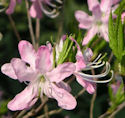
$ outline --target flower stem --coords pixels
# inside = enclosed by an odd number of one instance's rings
[[[18,40],[19,42],[21,39],[19,32],[17,31],[15,23],[11,15],[8,15],[9,20],[13,29],[16,36]]]
[[[33,45],[36,50],[35,39],[32,23],[32,20],[29,13],[29,4],[27,0],[25,0],[26,8],[27,12],[28,22],[29,30],[32,42]]]
[[[40,19],[37,18],[36,21],[36,47],[38,50],[39,45],[40,33]]]

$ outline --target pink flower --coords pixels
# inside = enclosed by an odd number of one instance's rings
[[[42,16],[42,8],[41,10],[42,3],[46,3],[45,4],[49,3],[49,0],[31,0],[32,2],[32,4],[30,8],[30,13],[31,17],[36,18],[41,18]]]
[[[60,4],[61,5],[64,3],[60,0],[53,1],[56,2],[54,3],[51,2],[51,0],[31,0],[32,2],[32,4],[30,8],[30,15],[34,18],[42,18],[42,12],[46,15],[51,18],[54,18],[58,16],[59,14],[58,10],[56,10],[61,8],[57,8],[57,6],[55,3]],[[46,9],[46,4],[48,8],[51,7],[51,9]]]
[[[15,96],[15,98],[8,103],[8,108],[13,111],[17,110],[21,110],[30,108],[33,104],[34,105],[38,98],[38,97],[42,97],[43,93],[49,97],[49,98],[53,98],[57,100],[59,106],[65,109],[69,110],[74,109],[76,105],[76,101],[74,97],[69,93],[70,91],[70,87],[65,83],[62,80],[69,76],[73,73],[75,69],[75,65],[74,64],[69,62],[65,63],[59,65],[55,68],[52,67],[53,63],[52,50],[51,44],[48,44],[48,46],[40,46],[36,53],[33,47],[29,42],[25,41],[20,41],[18,46],[21,59],[19,58],[13,58],[10,63],[4,64],[1,69],[2,72],[12,78],[16,80],[17,79],[21,82],[26,82],[30,83],[28,85],[22,92]]]
[[[21,3],[22,0],[10,0],[9,8],[6,10],[7,15],[8,14],[12,14],[14,11],[16,4],[16,2]]]
[[[81,75],[76,72],[78,72],[82,71],[85,67],[86,69],[86,67],[90,60],[93,54],[91,50],[91,49],[88,48],[87,51],[86,49],[83,55],[82,53],[79,49],[77,52],[76,57],[76,70],[74,74],[76,77],[77,82],[87,90],[89,94],[90,93],[91,94],[95,92],[96,86],[96,84],[95,83],[84,80],[82,76]]]
[[[99,61],[98,61],[101,56],[100,54],[93,62],[91,62],[91,58],[93,55],[93,53],[91,49],[89,48],[87,48],[84,52],[83,54],[82,52],[79,45],[76,41],[76,40],[71,37],[70,36],[70,40],[74,41],[76,45],[77,49],[76,60],[75,66],[76,64],[76,69],[74,73],[73,73],[76,77],[77,82],[86,89],[88,93],[93,94],[95,92],[96,88],[96,83],[106,83],[110,81],[112,81],[110,80],[114,77],[112,76],[110,79],[106,80],[94,80],[96,77],[96,79],[99,78],[104,77],[109,73],[110,69],[110,64],[108,63],[106,63],[106,71],[103,73],[95,75],[85,74],[84,71],[94,69],[99,68],[105,65],[105,62]],[[113,76],[113,73],[112,74]]]
[[[113,5],[120,1],[121,0],[115,0],[113,3],[112,0],[101,0],[101,3],[98,2],[98,0],[88,0],[88,6],[90,11],[92,11],[92,16],[89,16],[86,12],[79,10],[75,12],[75,16],[77,20],[79,23],[79,28],[83,29],[87,29],[88,31],[86,35],[83,40],[83,45],[85,45],[97,34],[98,34],[102,37],[107,41],[109,41],[108,36],[108,21],[110,13],[112,6]]]
[[[94,80],[96,77],[96,79],[98,78],[105,77],[110,71],[110,64],[108,63],[106,63],[106,71],[103,73],[94,75],[86,74],[85,75],[84,71],[94,69],[99,68],[105,65],[105,62],[99,61],[98,61],[101,55],[100,55],[92,62],[90,62],[90,60],[93,55],[93,53],[91,49],[89,48],[85,50],[83,54],[82,54],[81,50],[78,50],[76,56],[76,69],[74,73],[74,74],[76,77],[77,82],[86,89],[88,93],[93,94],[95,92],[96,88],[96,83],[106,83],[112,80],[113,76],[110,79],[106,80]]]

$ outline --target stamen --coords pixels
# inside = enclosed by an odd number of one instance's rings
[[[105,65],[105,62],[103,61],[104,62],[99,65],[89,66],[88,65],[84,68],[81,70],[84,71],[94,69],[99,68]]]
[[[29,85],[29,82],[25,81],[23,82],[27,85]]]
[[[109,73],[110,69],[110,65],[107,61],[106,64],[106,71],[104,73],[96,75],[91,75],[79,72],[75,74],[77,74],[81,76],[81,77],[90,78],[97,78],[104,77]]]
[[[64,3],[60,0],[54,0],[60,4]]]
[[[41,7],[40,6],[41,9],[44,13],[45,14],[49,17],[52,18],[54,18],[58,16],[59,14],[59,10],[58,12],[57,7],[59,9],[55,4],[49,3],[47,4],[51,6],[49,7],[55,8],[53,10],[49,11],[43,7],[43,5],[39,0],[39,3]]]
[[[103,54],[99,54],[98,57],[92,62],[97,62],[100,58],[102,55]]]
[[[111,81],[114,75],[114,72],[111,70],[112,75],[110,79],[106,80],[96,80],[88,79],[83,77],[82,79],[88,81],[88,82],[99,83],[106,83]]]

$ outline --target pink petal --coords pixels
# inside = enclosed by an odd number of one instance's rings
[[[92,16],[90,16],[84,12],[79,10],[80,11],[76,11],[75,14],[75,16],[77,20],[79,23],[79,27],[83,29],[87,29],[91,27],[93,19]]]
[[[16,75],[17,75],[17,77],[20,82],[27,81],[31,81],[36,78],[36,72],[30,67],[26,65],[26,63],[18,58],[13,58],[11,61],[11,63]]]
[[[121,17],[122,19],[122,23],[124,23],[125,19],[125,12],[123,12]]]
[[[87,34],[84,38],[82,44],[83,45],[89,44],[87,43],[95,36],[98,31],[98,28],[94,26],[92,28],[88,30]]]
[[[49,72],[48,71],[52,68],[51,57],[50,59],[51,54],[49,48],[46,46],[41,46],[38,50],[37,54],[36,67],[41,73]]]
[[[54,69],[50,72],[47,72],[46,75],[50,80],[51,82],[55,82],[58,83],[65,79],[65,78],[70,76],[72,73],[73,75],[73,73],[75,70],[75,64],[73,63],[67,62],[59,65]]]
[[[93,7],[94,7],[99,4],[98,0],[88,0],[87,3],[88,1],[88,6],[90,11],[92,11]]]
[[[106,41],[108,42],[109,41],[108,32],[108,25],[106,26],[107,25],[103,25],[100,29],[100,34],[105,40]]]
[[[76,100],[70,93],[63,89],[59,87],[54,84],[52,84],[52,94],[53,98],[55,98],[58,102],[58,106],[59,106],[64,109],[69,110],[71,110],[75,108],[77,103]]]
[[[109,10],[110,12],[112,4],[112,0],[101,0],[101,2],[100,7],[103,12],[107,12]]]
[[[34,103],[35,105],[35,101],[36,102],[38,98],[37,97],[37,91],[32,87],[34,86],[30,85],[29,86],[25,88],[22,92],[16,95],[13,100],[11,100],[8,104],[8,108],[13,111],[20,110],[29,109]]]
[[[44,83],[44,88],[42,92],[46,93],[44,94],[46,95],[50,98],[53,98],[52,93],[52,87],[50,82],[46,81],[45,85]],[[70,86],[66,83],[62,81],[60,83],[56,84],[58,87],[63,89],[69,92],[71,91],[71,90]]]
[[[60,88],[64,88],[63,89],[69,92],[71,91],[71,87],[66,83],[62,81],[56,85]]]
[[[32,45],[30,45],[32,44],[27,41],[23,40],[21,42],[20,40],[18,47],[21,58],[21,59],[29,64],[30,64],[31,67],[35,69],[35,63],[36,57],[36,53]]]
[[[42,16],[42,12],[39,4],[37,0],[34,0],[36,1],[32,3],[31,7],[29,12],[30,12],[31,17],[36,18],[41,18]]]
[[[119,2],[121,1],[119,0],[112,0],[112,5],[114,5],[118,3]]]
[[[93,83],[83,80],[81,76],[76,75],[77,81],[78,83],[86,89],[88,93],[93,94],[95,92],[96,88],[96,84],[94,83]]]
[[[12,63],[6,63],[8,64],[4,64],[1,68],[2,73],[3,73],[8,76],[14,79],[17,79],[17,77],[13,68],[11,64]]]
[[[78,50],[76,56],[76,71],[79,71],[86,67],[86,61],[85,61],[82,53],[81,50]]]
[[[101,13],[100,5],[96,5],[94,8],[93,6],[92,13],[97,20],[100,20],[102,16],[102,11]]]
[[[12,14],[14,11],[16,4],[16,0],[10,0],[10,2],[9,7],[6,11],[7,14]]]

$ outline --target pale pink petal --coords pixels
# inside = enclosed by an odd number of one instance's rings
[[[87,29],[91,27],[93,21],[93,17],[91,16],[90,16],[84,12],[79,10],[75,12],[75,16],[76,18],[79,23],[79,27],[85,29]]]
[[[103,12],[106,12],[111,10],[112,2],[112,0],[101,0],[101,2],[100,7]]]
[[[48,43],[46,44],[49,50],[50,54],[50,59],[52,65],[53,63],[53,48],[51,44],[52,43]]]
[[[116,83],[112,84],[111,85],[112,90],[114,95],[116,95],[117,92],[121,84],[121,81],[118,80]]]
[[[11,63],[16,75],[17,75],[17,77],[20,82],[27,81],[31,81],[35,79],[36,77],[36,72],[34,72],[34,70],[28,66],[27,67],[26,63],[18,58],[13,58],[11,61]]]
[[[97,6],[93,7],[92,12],[93,16],[97,19],[95,20],[100,20],[102,16],[102,11],[101,13],[100,5],[95,5]]]
[[[96,88],[96,84],[91,82],[85,81],[84,78],[83,80],[81,76],[77,75],[76,76],[77,82],[86,89],[88,93],[93,94],[95,92]]]
[[[108,24],[107,26],[105,25],[106,26],[102,25],[100,29],[100,33],[101,37],[103,37],[105,40],[106,41],[108,42],[109,41],[108,32]]]
[[[3,73],[8,76],[12,78],[13,79],[17,79],[17,77],[11,64],[12,63],[6,63],[8,64],[4,64],[1,68],[2,73]]]
[[[36,1],[32,3],[31,7],[29,12],[30,12],[31,17],[36,18],[41,18],[42,16],[42,12],[39,4],[37,0],[34,0]]]
[[[19,42],[18,47],[21,58],[21,59],[29,64],[30,64],[30,66],[34,69],[35,69],[35,65],[36,55],[35,49],[33,48],[32,44],[27,41],[23,40]]]
[[[51,82],[55,82],[58,83],[65,79],[65,78],[71,76],[69,75],[73,74],[73,72],[74,72],[76,68],[75,69],[75,64],[70,62],[67,62],[59,65],[54,69],[50,72],[47,72],[46,75],[50,80]]]
[[[108,25],[110,13],[110,11],[109,11],[105,13],[104,13],[102,18],[101,16],[101,21],[103,24],[107,24]],[[118,17],[114,14],[111,16],[114,18]]]
[[[16,95],[13,100],[11,100],[8,104],[8,108],[13,111],[20,110],[29,109],[34,103],[35,105],[35,101],[36,102],[38,98],[37,97],[37,91],[32,87],[34,86],[30,85],[29,86],[25,88],[22,92]]]
[[[122,23],[124,23],[125,19],[125,12],[123,12],[121,17],[122,19]]]
[[[98,0],[87,0],[89,9],[91,12],[93,8],[94,7],[99,4]]]
[[[38,49],[36,63],[36,68],[39,69],[40,72],[44,74],[44,73],[49,71],[52,67],[51,59],[50,58],[51,54],[49,48],[46,46],[42,46]]]
[[[98,31],[98,28],[94,26],[90,29],[89,29],[86,35],[83,40],[82,45],[84,45],[88,44],[89,41],[95,36]]]
[[[121,1],[119,0],[112,0],[112,5],[114,5],[118,3],[119,2]]]
[[[76,56],[76,71],[79,71],[86,67],[86,61],[85,61],[82,53],[81,50],[78,50]]]
[[[47,95],[49,98],[53,98],[52,93],[52,86],[50,82],[46,81],[46,83],[45,83],[43,88],[44,88],[42,92],[44,92],[46,96]],[[58,87],[63,89],[69,92],[71,91],[71,90],[70,86],[66,83],[62,81],[60,83],[56,84]],[[42,94],[43,94],[44,93],[42,93]]]
[[[70,93],[63,89],[58,87],[56,84],[51,84],[52,90],[52,94],[53,98],[55,98],[58,102],[58,106],[59,106],[64,109],[69,110],[71,110],[75,108],[77,103],[76,100]]]
[[[65,82],[62,81],[56,85],[60,88],[64,88],[63,89],[69,92],[71,91],[71,87]]]
[[[6,11],[7,14],[12,14],[14,11],[16,4],[16,0],[10,0],[10,2],[9,7]]]

